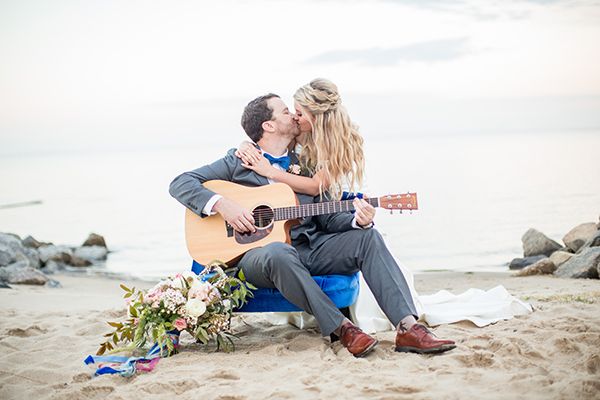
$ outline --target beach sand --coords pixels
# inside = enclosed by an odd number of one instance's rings
[[[427,294],[446,289],[458,294],[470,287],[489,289],[501,283],[512,294],[531,303],[536,310],[531,314],[481,328],[466,322],[437,327],[433,331],[440,337],[456,339],[458,348],[442,355],[431,356],[395,353],[393,349],[394,332],[385,332],[376,334],[381,343],[367,358],[355,359],[338,343],[332,344],[313,329],[300,330],[292,326],[271,326],[261,314],[247,314],[234,317],[233,326],[239,337],[234,353],[215,353],[214,348],[195,344],[189,335],[183,334],[180,354],[161,360],[153,373],[139,373],[130,379],[117,376],[92,377],[93,369],[84,365],[83,360],[89,354],[94,354],[104,334],[111,330],[104,321],[120,319],[125,311],[119,282],[144,288],[150,287],[153,283],[85,276],[62,275],[54,276],[64,286],[58,289],[15,285],[13,290],[0,290],[0,399],[91,399],[170,398],[176,395],[178,399],[335,399],[339,398],[408,399],[600,399],[600,280],[571,280],[542,276],[516,278],[504,273],[429,272],[415,276],[419,293]]]

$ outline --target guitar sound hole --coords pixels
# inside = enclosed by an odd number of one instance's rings
[[[270,207],[263,205],[257,207],[253,210],[253,214],[256,227],[263,228],[268,226],[272,223],[274,218],[273,211]]]

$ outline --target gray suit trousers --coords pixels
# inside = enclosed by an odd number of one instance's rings
[[[398,266],[386,246],[379,232],[373,229],[362,230],[354,229],[334,235],[316,248],[311,248],[305,243],[293,243],[293,247],[284,243],[273,243],[263,247],[254,249],[245,254],[239,263],[248,281],[258,287],[277,288],[287,300],[315,317],[323,335],[329,335],[342,323],[344,316],[310,276],[315,275],[342,274],[348,275],[361,271],[380,307],[395,327],[407,315],[417,316],[408,285]]]

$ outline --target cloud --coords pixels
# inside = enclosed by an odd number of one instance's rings
[[[463,57],[471,52],[468,48],[468,39],[465,37],[457,38],[427,41],[415,43],[403,46],[392,48],[372,48],[352,50],[337,50],[321,53],[307,60],[308,63],[319,64],[327,64],[349,62],[354,62],[365,65],[374,66],[381,66],[394,65],[402,61],[409,62],[426,62],[430,63],[447,61]]]

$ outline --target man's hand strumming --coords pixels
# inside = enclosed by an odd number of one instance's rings
[[[255,232],[256,228],[254,225],[254,220],[253,216],[250,212],[233,201],[225,198],[221,198],[214,204],[213,210],[219,213],[227,223],[228,223],[237,231],[242,233],[247,232]]]

